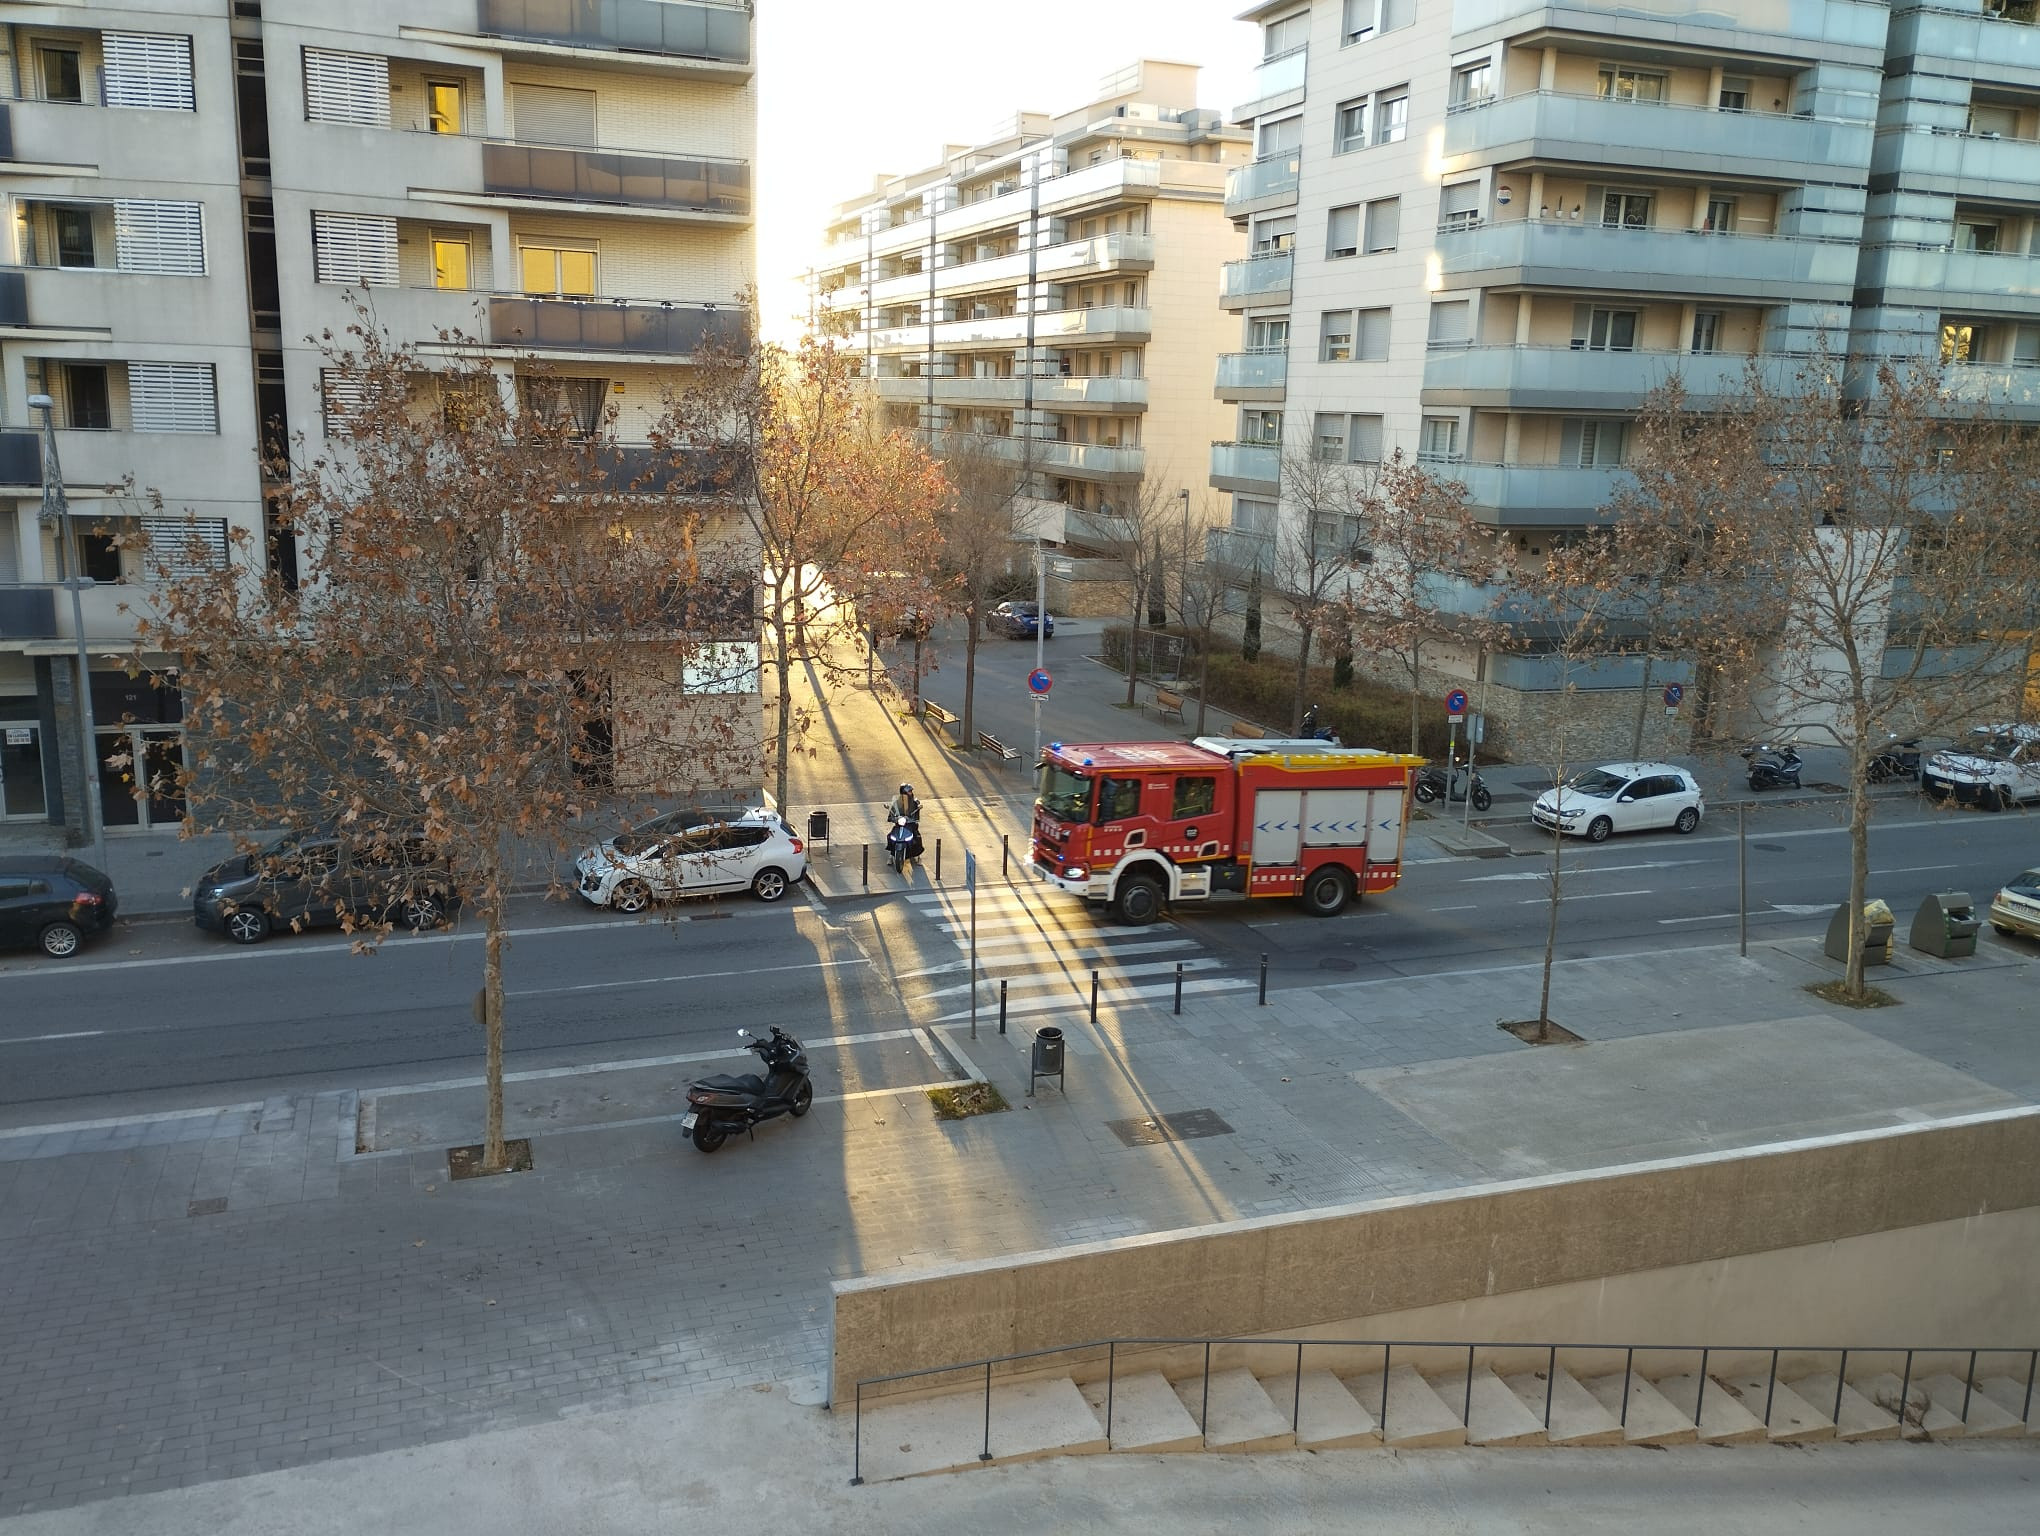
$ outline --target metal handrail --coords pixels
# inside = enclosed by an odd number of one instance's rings
[[[1543,1428],[1549,1433],[1558,1352],[1624,1352],[1624,1380],[1620,1421],[1624,1429],[1637,1354],[1698,1354],[1701,1362],[1693,1418],[1699,1426],[1708,1382],[1708,1361],[1712,1355],[1770,1355],[1763,1425],[1769,1431],[1781,1356],[1838,1354],[1836,1394],[1829,1418],[1838,1419],[1846,1386],[1846,1367],[1851,1354],[1904,1355],[1904,1365],[1896,1416],[1903,1436],[1915,1356],[1967,1355],[1961,1422],[1967,1425],[1979,1355],[2029,1355],[2021,1421],[2030,1421],[2040,1363],[2040,1346],[1767,1345],[1398,1339],[1338,1339],[1275,1337],[1130,1336],[1035,1349],[859,1379],[855,1384],[853,1411],[853,1485],[861,1485],[862,1398],[867,1387],[983,1369],[984,1430],[980,1461],[991,1461],[991,1401],[994,1366],[1100,1349],[1106,1350],[1106,1439],[1110,1439],[1119,1348],[1201,1347],[1203,1355],[1199,1439],[1206,1437],[1212,1349],[1227,1346],[1296,1349],[1291,1433],[1299,1428],[1304,1349],[1382,1350],[1382,1392],[1375,1424],[1386,1442],[1389,1382],[1394,1348],[1467,1351],[1467,1377],[1461,1422],[1468,1420],[1476,1351],[1544,1351],[1547,1357]]]

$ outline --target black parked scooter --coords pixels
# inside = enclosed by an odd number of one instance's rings
[[[1739,752],[1749,764],[1748,782],[1753,792],[1777,788],[1800,789],[1802,762],[1796,750],[1791,744],[1755,743]]]
[[[1420,803],[1430,804],[1442,799],[1463,803],[1468,795],[1467,770],[1464,765],[1454,765],[1448,794],[1446,769],[1434,764],[1428,764],[1417,772],[1413,792]],[[1492,806],[1492,795],[1478,771],[1472,771],[1471,795],[1474,809],[1485,813]]]
[[[1919,780],[1922,756],[1919,738],[1897,738],[1894,732],[1884,749],[1871,758],[1866,770],[1866,780],[1873,785],[1899,779]]]
[[[692,1109],[680,1124],[698,1150],[706,1154],[718,1149],[732,1132],[752,1130],[757,1123],[783,1115],[804,1116],[812,1105],[813,1093],[806,1054],[799,1041],[775,1026],[769,1039],[759,1039],[743,1028],[737,1032],[764,1063],[766,1074],[722,1075],[701,1079],[690,1086],[687,1099]]]

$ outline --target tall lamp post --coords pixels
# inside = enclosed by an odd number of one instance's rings
[[[73,624],[84,789],[81,806],[81,826],[93,843],[95,863],[103,872],[107,863],[95,721],[90,689],[89,658],[80,591],[87,582],[81,571],[74,575],[71,568],[74,553],[70,512],[64,488],[54,424],[54,401],[47,393],[29,396],[28,406],[41,414],[42,480],[41,525],[54,532],[60,585],[69,589]]]

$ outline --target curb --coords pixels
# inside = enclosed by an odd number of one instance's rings
[[[187,897],[170,906],[148,906],[121,904],[118,915],[123,919],[140,918],[159,919],[169,917],[189,917],[191,908]],[[545,894],[554,889],[554,882],[521,882],[509,886],[509,895]]]

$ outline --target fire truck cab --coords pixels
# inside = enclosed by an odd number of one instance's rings
[[[1110,906],[1122,922],[1138,925],[1155,921],[1168,905],[1224,897],[1296,896],[1311,913],[1331,917],[1363,893],[1387,892],[1398,882],[1413,772],[1425,759],[1322,742],[1202,738],[1194,744],[1159,742],[1067,745],[1052,742],[1040,764],[1029,859],[1039,874],[1064,890]]]

